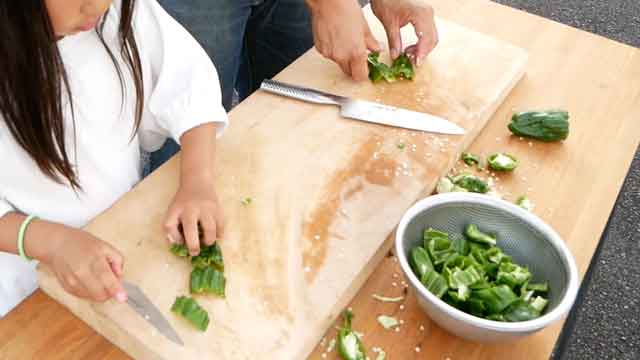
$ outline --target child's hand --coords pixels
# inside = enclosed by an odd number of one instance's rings
[[[50,247],[48,254],[42,261],[51,267],[58,280],[65,290],[75,296],[99,302],[103,302],[113,298],[120,302],[126,301],[127,297],[126,293],[122,286],[121,279],[123,272],[123,257],[115,248],[85,231],[64,226],[53,236],[48,243]]]
[[[168,211],[165,223],[165,230],[170,243],[186,243],[189,250],[190,255],[194,256],[200,253],[200,241],[198,231],[198,223],[200,223],[204,233],[203,242],[207,245],[212,245],[217,239],[222,238],[224,230],[224,222],[223,213],[218,201],[214,186],[211,181],[191,180],[181,185]],[[184,239],[177,228],[181,222],[184,235]]]

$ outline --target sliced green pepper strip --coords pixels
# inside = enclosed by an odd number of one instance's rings
[[[197,267],[192,270],[190,278],[190,289],[192,294],[199,294],[204,293],[213,294],[221,297],[225,297],[225,290],[226,280],[223,273],[212,267],[201,268]]]
[[[347,310],[343,314],[344,322],[338,333],[338,353],[343,360],[366,360],[366,351],[362,342],[358,336],[352,329],[352,320],[353,316],[352,312]]]
[[[473,297],[474,297],[483,301],[490,314],[496,314],[500,313],[510,305],[520,298],[506,285],[492,286],[491,288],[473,291]]]
[[[468,241],[465,238],[461,237],[457,237],[452,240],[453,247],[456,252],[461,255],[465,256],[469,254],[470,248]]]
[[[171,308],[171,311],[183,317],[196,327],[199,331],[206,331],[209,323],[209,318],[208,314],[194,299],[184,296],[179,296],[175,301]]]
[[[548,300],[540,296],[537,296],[537,297],[531,300],[530,303],[531,307],[535,309],[538,313],[542,313],[542,312],[547,305],[548,304]]]
[[[549,285],[546,281],[545,283],[528,283],[526,286],[527,290],[531,290],[536,292],[545,293],[549,291]]]
[[[497,153],[490,156],[487,161],[488,165],[492,170],[501,171],[512,171],[517,168],[519,163],[517,159],[513,156],[509,154],[503,153]]]
[[[534,319],[540,316],[540,312],[527,302],[523,300],[517,300],[506,309],[503,315],[505,320],[509,322],[515,322],[526,321]]]
[[[428,271],[421,279],[422,284],[432,293],[439,298],[440,298],[445,294],[448,289],[447,282],[443,276],[439,274],[435,271]]]
[[[532,276],[528,269],[519,266],[512,263],[505,263],[500,264],[496,279],[497,283],[501,284],[505,284],[512,288],[514,288],[527,282]]]
[[[487,244],[491,246],[495,246],[497,242],[495,236],[494,236],[481,232],[475,224],[468,224],[465,230],[465,234],[469,240],[480,243]]]
[[[461,188],[465,189],[470,192],[479,193],[487,193],[490,189],[488,183],[478,177],[468,173],[464,173],[456,176],[452,180],[455,185]]]
[[[418,246],[411,249],[410,259],[410,263],[414,271],[420,280],[428,271],[434,270],[434,267],[427,252],[424,248]]]

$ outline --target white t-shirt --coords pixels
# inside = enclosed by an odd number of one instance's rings
[[[186,30],[167,14],[155,0],[138,0],[134,14],[133,25],[141,62],[145,90],[143,118],[138,135],[131,140],[134,122],[135,88],[127,67],[120,57],[117,35],[120,13],[119,1],[115,1],[108,12],[104,29],[104,39],[118,59],[126,83],[124,97],[116,70],[94,30],[63,38],[57,43],[68,75],[73,98],[76,140],[74,144],[70,105],[65,108],[65,131],[67,151],[78,176],[82,191],[77,194],[70,186],[57,183],[44,175],[24,150],[15,142],[0,115],[0,217],[14,210],[71,226],[80,227],[109,207],[141,179],[140,148],[149,151],[157,150],[168,136],[178,141],[184,132],[203,123],[220,122],[218,135],[227,125],[227,115],[221,104],[220,86],[215,68],[205,52]],[[34,264],[26,262],[14,255],[0,252],[0,318],[37,288]]]

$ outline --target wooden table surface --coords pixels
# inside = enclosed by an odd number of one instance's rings
[[[526,77],[516,88],[471,147],[472,152],[485,154],[496,151],[508,151],[521,159],[522,165],[513,175],[499,177],[498,188],[505,198],[511,200],[526,192],[536,204],[535,213],[551,224],[567,242],[576,259],[581,276],[586,271],[640,139],[637,127],[640,104],[640,51],[608,40],[483,0],[430,0],[439,16],[513,43],[530,51],[530,59]],[[373,299],[372,294],[395,296],[404,294],[402,277],[394,256],[385,258],[351,304],[356,317],[353,327],[363,334],[368,349],[379,347],[385,350],[391,359],[499,359],[548,359],[563,325],[559,323],[523,340],[507,345],[483,345],[461,340],[442,331],[418,309],[414,296],[409,291],[403,303],[381,303]],[[54,301],[39,291],[0,321],[0,359],[128,359],[128,357]],[[559,107],[569,109],[572,115],[572,131],[569,139],[562,144],[543,144],[510,137],[505,125],[511,111],[539,107]],[[378,314],[394,315],[404,321],[399,332],[385,330],[374,320]],[[332,328],[311,358],[322,359],[328,345],[335,332]],[[338,358],[334,350],[325,356],[332,359]]]

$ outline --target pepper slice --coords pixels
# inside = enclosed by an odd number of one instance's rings
[[[188,249],[185,245],[181,244],[174,244],[169,248],[170,252],[179,257],[188,257],[189,255]]]
[[[216,295],[225,298],[225,290],[226,280],[223,273],[212,267],[207,267],[201,268],[197,267],[192,270],[190,277],[190,290],[192,294],[197,294],[206,293]]]
[[[480,158],[474,154],[468,153],[464,152],[466,153],[462,153],[461,158],[461,159],[465,164],[469,166],[478,165],[480,164]]]
[[[222,253],[219,244],[215,243],[210,246],[203,246],[201,249],[200,254],[196,256],[191,258],[192,265],[195,267],[202,268],[211,266],[221,272],[225,271],[224,270],[224,265]]]
[[[343,360],[366,360],[366,351],[361,340],[352,328],[352,323],[353,313],[348,310],[343,313],[344,325],[339,329],[338,338],[338,353]]]
[[[490,156],[487,161],[490,168],[497,171],[513,171],[519,165],[519,161],[512,155],[504,153],[497,153]]]
[[[183,317],[196,327],[199,331],[206,331],[209,323],[209,317],[207,312],[193,299],[189,297],[183,296],[179,296],[175,301],[171,308],[171,311]]]
[[[469,240],[474,241],[480,243],[487,244],[491,246],[495,246],[497,242],[495,236],[494,236],[481,232],[475,224],[468,224],[465,230],[465,234]]]

